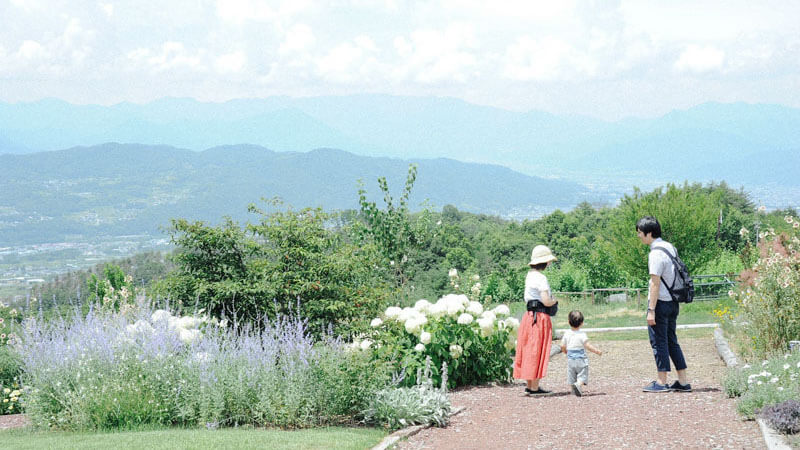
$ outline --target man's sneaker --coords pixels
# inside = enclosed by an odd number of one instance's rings
[[[692,390],[691,384],[688,383],[684,385],[680,384],[679,381],[675,381],[669,388],[673,391],[680,392],[691,392]]]
[[[650,392],[657,393],[664,392],[668,392],[672,389],[668,385],[664,384],[660,384],[656,381],[653,381],[642,389],[645,392]]]
[[[573,394],[579,397],[583,396],[582,395],[582,391],[581,386],[582,388],[580,381],[577,381],[571,385],[571,389]]]

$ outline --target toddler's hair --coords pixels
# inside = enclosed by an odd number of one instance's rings
[[[570,326],[576,328],[581,326],[584,320],[584,316],[579,310],[574,310],[569,313],[568,317],[568,321]]]

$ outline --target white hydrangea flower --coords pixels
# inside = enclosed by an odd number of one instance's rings
[[[414,308],[416,310],[422,313],[423,313],[427,312],[431,305],[431,304],[428,300],[424,299],[420,299],[415,303]]]
[[[406,308],[403,308],[398,316],[397,320],[402,322],[406,322],[409,319],[416,317],[418,314],[418,312],[412,308],[408,307],[404,307]]]
[[[784,364],[783,367],[784,370],[788,370],[790,368],[790,364],[786,363],[788,364]]]
[[[481,318],[485,318],[490,319],[494,322],[497,319],[495,314],[491,311],[485,311],[481,314]]]
[[[471,301],[468,305],[465,311],[475,316],[480,316],[483,312],[483,307],[480,303],[475,301]]]
[[[774,383],[773,384],[778,382],[779,381],[778,377],[774,377],[770,379],[770,383]]]
[[[487,337],[491,335],[493,331],[494,325],[494,321],[489,318],[479,318],[476,322],[480,328],[482,337]]]
[[[506,325],[506,326],[515,331],[519,328],[519,324],[520,324],[519,320],[513,317],[507,317],[504,321]]]
[[[179,333],[179,337],[181,341],[185,344],[190,344],[200,339],[201,335],[200,331],[197,329],[180,329]]]
[[[382,319],[378,318],[376,318],[371,321],[370,326],[374,328],[380,327],[383,323]]]
[[[447,311],[446,307],[440,303],[436,303],[429,306],[427,310],[428,316],[435,318],[439,318],[444,315]]]
[[[458,324],[464,325],[468,325],[473,322],[474,319],[472,315],[468,313],[462,313],[458,318],[457,320]]]
[[[404,325],[406,330],[410,334],[416,334],[420,331],[422,324],[417,318],[411,318],[406,321]]]
[[[373,342],[369,339],[363,339],[365,340],[361,341],[360,346],[361,350],[367,350],[371,347]]]
[[[169,319],[173,317],[172,316],[168,311],[164,310],[157,310],[152,313],[151,318],[152,322],[169,321]]]
[[[424,331],[420,333],[420,342],[426,345],[430,343],[432,337],[431,333]]]
[[[510,314],[510,310],[508,306],[504,304],[501,304],[491,310],[496,316],[507,316]]]
[[[196,328],[201,322],[201,320],[197,318],[190,316],[185,316],[180,318],[179,318],[177,324],[179,328],[187,329],[188,330]]]
[[[449,351],[452,358],[457,359],[463,354],[463,349],[460,345],[456,344],[451,344],[449,348]]]
[[[451,268],[448,273],[449,278],[453,278],[458,277],[458,270],[455,268]]]
[[[414,350],[418,352],[422,352],[425,351],[425,345],[421,343],[418,343],[414,348]]]
[[[384,314],[387,319],[395,319],[399,316],[402,311],[400,307],[394,306],[390,306],[392,307],[389,307],[385,310]]]
[[[480,280],[480,276],[477,274],[475,274],[470,278],[474,281],[478,281]]]

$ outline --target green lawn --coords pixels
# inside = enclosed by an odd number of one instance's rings
[[[159,450],[186,449],[366,449],[377,445],[387,433],[379,429],[331,427],[326,428],[291,431],[253,428],[209,430],[175,429],[144,431],[85,433],[33,431],[26,429],[0,431],[0,448],[15,449],[137,449]]]
[[[584,327],[591,328],[624,327],[646,325],[644,302],[638,305],[634,302],[620,303],[597,303],[593,304],[587,300],[560,300],[558,314],[553,319],[553,327],[559,329],[569,328],[567,317],[569,312],[576,309],[581,311],[584,316]],[[713,314],[713,310],[726,306],[735,309],[735,302],[727,297],[721,300],[714,300],[696,301],[690,304],[682,304],[677,323],[682,324],[714,323],[720,320]],[[525,310],[525,302],[516,302],[509,305],[513,316],[521,318]]]

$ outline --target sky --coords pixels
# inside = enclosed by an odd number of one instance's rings
[[[541,110],[559,114],[579,114],[614,120],[626,117],[652,117],[710,101],[778,104],[800,108],[800,2],[764,0],[685,1],[627,0],[592,1],[562,0],[442,0],[438,1],[366,0],[142,0],[138,1],[34,0],[0,0],[0,101],[15,103],[56,97],[77,104],[145,103],[163,97],[187,97],[213,102],[280,95],[297,97],[370,93],[421,96],[445,96],[516,111]]]

